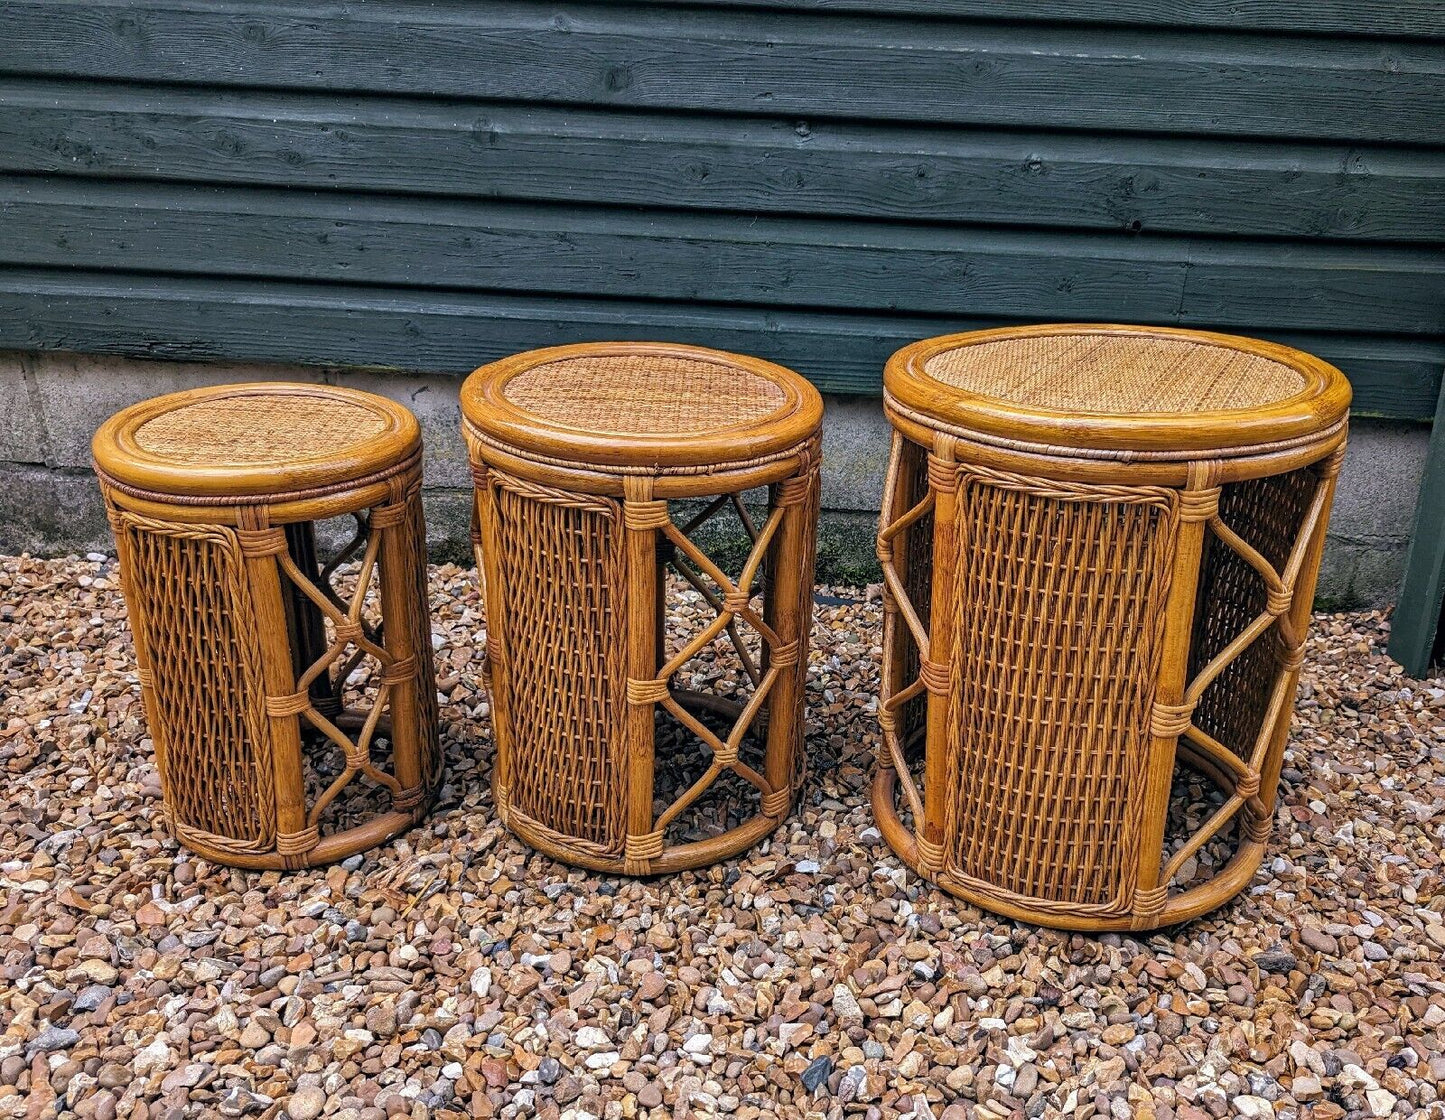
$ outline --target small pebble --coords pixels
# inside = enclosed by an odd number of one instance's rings
[[[1445,1093],[1445,794],[1445,679],[1411,680],[1387,657],[1388,619],[1376,610],[1314,616],[1266,860],[1231,903],[1193,922],[1147,934],[1075,935],[1008,921],[942,893],[905,869],[883,841],[869,805],[876,729],[882,589],[824,588],[815,610],[806,697],[810,774],[789,817],[751,851],[700,870],[642,879],[594,875],[541,856],[498,823],[491,786],[490,700],[481,664],[487,621],[471,570],[444,563],[429,570],[445,779],[436,805],[420,825],[336,865],[281,873],[232,871],[181,849],[160,813],[161,779],[139,696],[130,627],[107,559],[0,557],[0,767],[12,794],[0,804],[0,1116],[74,1116],[81,1120],[181,1120],[185,1114],[279,1120],[447,1120],[451,1117],[647,1120],[656,1115],[912,1117],[916,1120],[1064,1116],[1133,1120],[1438,1116]],[[756,812],[758,791],[739,778],[673,824],[678,839],[703,840]],[[659,719],[655,794],[661,807],[706,767],[709,756],[667,719]],[[683,668],[686,686],[727,693],[752,686],[726,635]],[[1169,809],[1173,843],[1221,803],[1207,781],[1181,768]],[[672,650],[712,616],[698,592],[676,581],[668,587]],[[373,783],[357,783],[324,821],[362,819],[386,798]],[[1182,870],[1192,884],[1221,872],[1232,851],[1224,841],[1205,844]],[[342,759],[314,743],[307,754],[317,783],[337,775]],[[374,666],[362,659],[351,685],[372,690]],[[742,760],[761,766],[755,743],[744,740]]]

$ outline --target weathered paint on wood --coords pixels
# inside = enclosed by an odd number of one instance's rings
[[[688,304],[275,282],[262,285],[243,280],[38,270],[0,270],[0,325],[7,345],[29,348],[107,352],[186,360],[224,359],[372,366],[452,374],[526,348],[604,338],[690,342],[769,357],[799,370],[826,391],[877,394],[887,355],[917,338],[998,324],[997,317],[852,314]],[[1262,336],[1314,352],[1354,373],[1356,414],[1408,418],[1429,415],[1440,392],[1445,340],[1360,338],[1347,335],[1264,330]]]
[[[465,371],[484,359],[549,341],[652,336],[725,346],[791,363],[830,389],[876,392],[882,359],[901,342],[945,330],[1023,321],[1093,318],[1207,326],[1296,343],[1338,362],[1354,380],[1360,412],[1428,419],[1445,361],[1445,37],[1434,0],[1381,4],[1248,0],[1026,3],[1022,0],[702,0],[684,8],[662,3],[362,0],[321,6],[293,0],[0,0],[0,345]]]
[[[1207,321],[1242,327],[1265,321],[1278,329],[1331,329],[1352,317],[1375,330],[1445,334],[1445,255],[1431,249],[1380,249],[1365,259],[1331,246],[1260,246],[986,230],[953,230],[770,218],[739,224],[734,218],[437,201],[423,211],[404,199],[131,184],[104,185],[25,178],[0,183],[0,212],[11,260],[20,264],[144,270],[577,295],[606,294],[638,298],[944,314],[964,306],[974,315],[1014,318],[1102,319],[1111,315],[1146,322]],[[1235,298],[1240,289],[1251,292],[1247,307]]]
[[[1416,510],[1416,520],[1406,560],[1406,572],[1392,621],[1388,652],[1414,677],[1424,676],[1435,661],[1445,660],[1445,388],[1442,387]]]
[[[808,124],[760,118],[701,118],[381,97],[358,102],[329,95],[112,85],[47,79],[0,80],[0,170],[75,175],[629,206],[1101,230],[1436,242],[1445,230],[1445,153],[1343,145],[1142,136],[1081,136],[1043,131],[1001,133],[821,120]]]
[[[391,0],[322,7],[299,2],[220,5],[198,0],[172,2],[9,0],[0,4],[0,70],[21,74],[78,75],[138,81],[165,79],[191,84],[454,96],[557,104],[1027,127],[1043,121],[1060,128],[1418,143],[1445,143],[1445,61],[1434,44],[1329,38],[1084,28],[1063,24],[965,23],[814,13],[510,2],[416,5]]]
[[[1436,38],[1445,37],[1438,0],[1194,0],[1184,3],[1173,0],[1050,0],[1046,14],[1052,20],[1091,24],[1131,25],[1176,28],[1217,28]],[[835,11],[971,19],[1040,19],[1041,7],[1035,0],[951,0],[945,5],[936,0],[691,0],[696,5],[766,8],[793,11]],[[638,0],[645,3],[669,4],[674,0]]]

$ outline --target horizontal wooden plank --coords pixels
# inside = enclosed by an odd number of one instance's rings
[[[845,117],[985,125],[1431,143],[1445,142],[1445,52],[1433,44],[1055,27],[915,21],[847,15],[773,13],[523,2],[411,4],[388,0],[340,5],[253,2],[221,5],[195,0],[5,0],[0,5],[0,72],[234,86],[370,91],[619,107],[698,110],[795,117]]]
[[[380,290],[351,286],[268,283],[0,268],[0,347],[54,349],[170,359],[297,362],[305,364],[363,366],[458,374],[503,355],[538,346],[597,339],[675,340],[754,354],[797,368],[825,391],[877,394],[883,363],[894,350],[918,337],[1005,324],[1008,320],[974,316],[879,316],[625,301]],[[1418,420],[1432,416],[1445,362],[1445,340],[1265,330],[1263,336],[1316,353],[1344,368],[1355,386],[1355,413]]]
[[[1397,0],[1369,3],[1352,0],[1196,0],[1184,4],[1174,0],[1053,0],[1043,7],[1034,0],[953,0],[945,6],[936,0],[689,0],[693,5],[759,8],[780,11],[886,14],[949,19],[1022,20],[1175,28],[1259,30],[1380,36],[1443,38],[1445,32],[1438,0]],[[662,5],[674,0],[641,0]]]
[[[1420,241],[1445,239],[1445,151],[1356,149],[1343,146],[976,132],[909,126],[879,127],[824,121],[806,129],[771,120],[706,119],[507,105],[282,94],[147,87],[127,90],[95,83],[0,79],[0,171],[356,190],[653,207],[1163,232]]]
[[[847,309],[1052,319],[1204,320],[1246,328],[1363,330],[1445,334],[1445,251],[1420,249],[1237,242],[866,224],[786,218],[750,219],[699,213],[647,214],[633,211],[399,199],[387,197],[12,177],[0,181],[0,263],[597,296]]]

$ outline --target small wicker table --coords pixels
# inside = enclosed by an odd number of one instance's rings
[[[802,712],[817,509],[820,396],[790,370],[751,358],[678,345],[618,343],[564,346],[522,354],[476,370],[462,389],[463,424],[476,480],[478,565],[488,619],[487,647],[496,753],[492,784],[499,817],[519,836],[548,855],[591,869],[641,876],[699,866],[748,848],[770,833],[789,811],[802,761]],[[655,804],[655,710],[666,710],[711,753],[704,771],[669,804]],[[743,780],[756,798],[756,813],[727,831],[679,843],[670,829],[727,770]],[[753,683],[749,694],[734,698],[681,687],[684,665],[716,645],[737,651]],[[687,579],[717,614],[669,657],[665,640],[667,569]],[[737,577],[728,576],[690,536],[712,516],[730,510],[747,526],[752,545]],[[738,497],[743,491],[768,487],[768,513],[755,524]],[[766,723],[764,754],[755,766],[739,753],[746,734]],[[710,712],[731,722],[731,730],[716,730],[699,717]],[[754,635],[754,657],[739,632]]]
[[[895,432],[878,547],[886,578],[882,733],[872,801],[887,843],[913,868],[954,894],[1011,917],[1079,930],[1149,929],[1197,916],[1228,899],[1249,880],[1265,850],[1327,521],[1344,448],[1350,387],[1338,370],[1310,356],[1278,345],[1222,335],[1117,326],[1050,326],[980,332],[922,341],[897,352],[885,368],[885,406]],[[1176,757],[1220,787],[1218,806],[1181,835],[1165,835]],[[1171,893],[1173,879],[1234,821],[1235,852],[1209,879]],[[909,768],[914,744],[923,743],[922,789]],[[899,814],[900,786],[910,825]]]
[[[421,819],[441,772],[426,583],[419,426],[406,408],[384,399],[344,388],[276,383],[223,386],[163,396],[126,409],[102,425],[93,441],[94,460],[115,535],[123,590],[133,630],[145,709],[172,829],[187,847],[217,862],[248,868],[294,868],[326,863],[377,845]],[[319,563],[313,521],[336,517],[354,521],[354,535],[329,561]],[[390,766],[378,758],[381,742],[390,742]]]

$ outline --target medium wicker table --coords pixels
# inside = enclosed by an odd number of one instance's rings
[[[478,369],[462,389],[463,426],[476,478],[478,563],[487,615],[487,656],[496,751],[492,785],[499,816],[521,838],[551,856],[592,869],[640,876],[699,866],[748,848],[770,833],[789,811],[802,763],[802,712],[817,511],[820,396],[803,378],[781,367],[752,358],[675,345],[622,343],[565,346],[522,354]],[[655,713],[669,713],[706,751],[702,772],[668,802],[656,786]],[[729,771],[753,792],[749,818],[715,834],[678,842],[679,819]],[[691,584],[716,615],[673,651],[666,645],[667,571]],[[752,686],[735,697],[682,687],[690,662],[719,648],[741,661]],[[691,536],[713,517],[735,515],[752,538],[737,575],[727,574]],[[755,522],[738,495],[767,486],[767,513]],[[756,764],[743,753],[745,736],[765,725],[765,746]]]
[[[1308,355],[1273,344],[1222,335],[1116,326],[1050,326],[980,332],[922,341],[897,352],[885,367],[885,407],[895,431],[878,546],[886,581],[881,752],[872,797],[884,838],[911,867],[956,895],[1011,917],[1078,930],[1148,929],[1194,917],[1227,900],[1248,881],[1265,851],[1328,515],[1344,450],[1350,387],[1338,370]],[[1177,758],[1218,785],[1217,805],[1190,829],[1166,830]],[[1180,870],[1203,868],[1202,849],[1229,839],[1236,845],[1210,878],[1170,890]],[[909,771],[917,744],[923,747],[921,776]]]
[[[441,771],[426,589],[425,536],[420,498],[420,430],[410,411],[388,400],[339,387],[277,383],[222,386],[163,396],[126,409],[107,421],[93,438],[94,460],[113,526],[145,706],[171,825],[184,845],[217,862],[248,868],[294,868],[326,863],[375,846],[421,819]],[[327,562],[319,562],[313,521],[340,517],[355,533]]]

